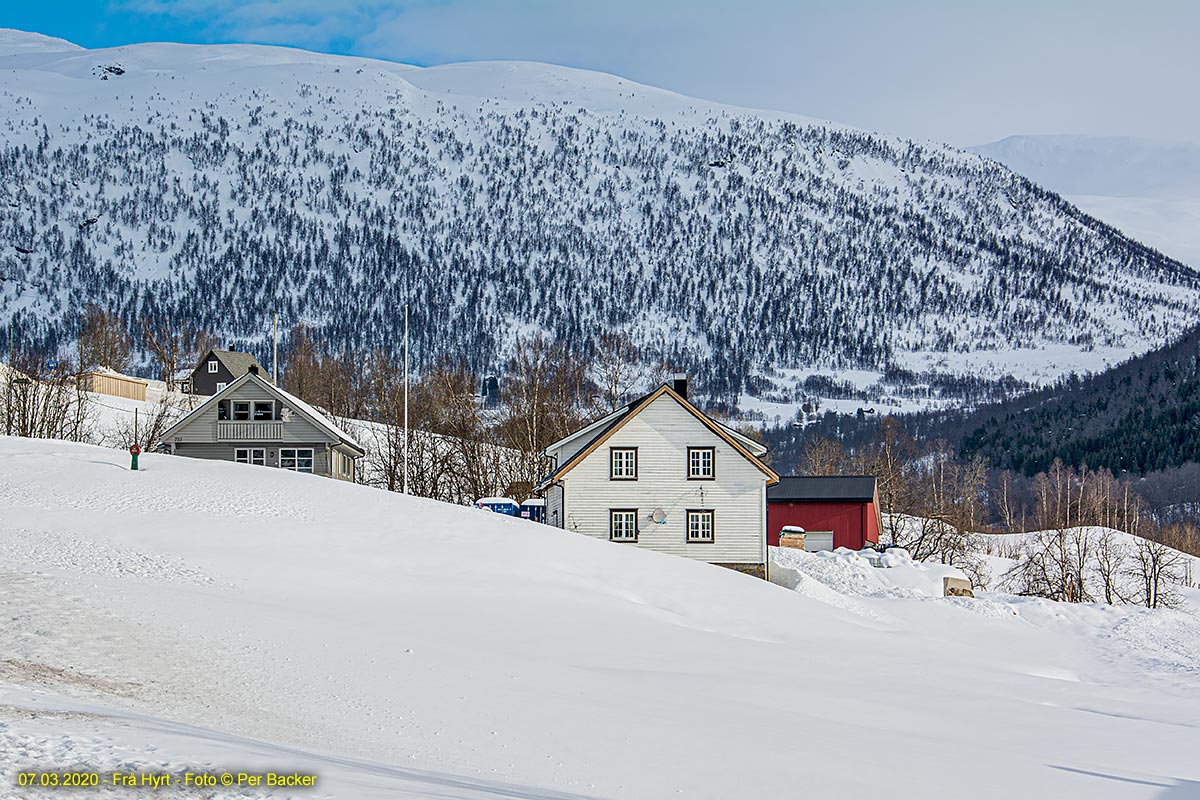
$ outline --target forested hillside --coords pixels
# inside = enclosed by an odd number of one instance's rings
[[[1138,474],[1167,469],[1200,460],[1200,329],[1195,329],[1170,346],[1142,356],[1106,372],[1084,378],[1072,377],[1059,385],[979,410],[961,425],[964,434],[960,448],[965,456],[984,455],[995,465],[1031,474],[1047,468],[1057,457],[1069,464],[1085,464],[1093,468],[1106,467],[1117,473],[1126,470]]]
[[[1127,355],[1161,344],[1199,319],[1200,279],[1195,272],[1118,234],[1057,197],[989,160],[936,144],[917,143],[800,118],[713,105],[603,75],[531,64],[472,64],[428,69],[270,48],[143,45],[88,52],[45,41],[14,49],[0,50],[0,172],[0,320],[13,317],[18,341],[62,346],[74,339],[83,303],[94,303],[134,325],[147,317],[200,326],[238,347],[264,349],[274,310],[285,327],[307,323],[329,349],[397,349],[404,302],[411,304],[414,353],[423,366],[445,356],[482,371],[501,361],[517,333],[541,330],[581,354],[605,331],[625,330],[646,358],[691,371],[708,397],[732,400],[754,376],[784,367],[902,369],[911,355],[1063,347],[1065,362],[1087,363],[1096,349]]]

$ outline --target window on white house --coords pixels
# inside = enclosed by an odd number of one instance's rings
[[[208,373],[212,374],[218,372],[218,362],[215,360],[210,360],[207,364],[208,369]]]
[[[702,543],[714,541],[714,510],[688,510],[687,515],[687,543]]]
[[[700,480],[713,479],[715,475],[715,447],[693,447],[688,449],[688,479],[693,480]]]
[[[274,419],[274,401],[255,401],[253,405],[253,421],[270,421]]]
[[[610,480],[637,480],[637,448],[610,448]]]
[[[250,403],[243,401],[233,401],[232,406],[233,411],[232,415],[233,421],[246,421],[250,420]]]
[[[610,540],[616,542],[637,542],[637,509],[620,509],[618,510],[610,510]]]
[[[235,448],[235,461],[238,463],[243,463],[264,466],[266,462],[265,453],[265,449],[259,448]]]
[[[313,448],[281,448],[279,452],[279,466],[284,469],[301,472],[313,473]]]

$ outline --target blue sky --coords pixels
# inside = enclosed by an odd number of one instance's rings
[[[1081,133],[1200,140],[1200,103],[1196,102],[1195,76],[1200,74],[1200,51],[1193,40],[1200,27],[1200,1],[1150,0],[1138,3],[1109,0],[976,0],[606,0],[127,0],[100,2],[8,2],[0,15],[0,25],[59,36],[91,48],[148,41],[265,43],[384,58],[423,65],[478,59],[525,59],[607,71],[688,94],[741,105],[788,110],[893,133],[972,145],[1016,133]]]

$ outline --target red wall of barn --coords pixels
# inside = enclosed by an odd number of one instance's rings
[[[802,503],[774,502],[767,505],[768,531],[768,544],[778,547],[780,531],[785,525],[798,526],[806,530],[834,532],[834,547],[845,547],[855,550],[862,549],[868,541],[877,544],[879,536],[877,514],[872,502],[810,502]]]

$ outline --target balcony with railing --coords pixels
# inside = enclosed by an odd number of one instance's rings
[[[217,421],[216,441],[239,441],[268,442],[283,441],[283,421]]]

